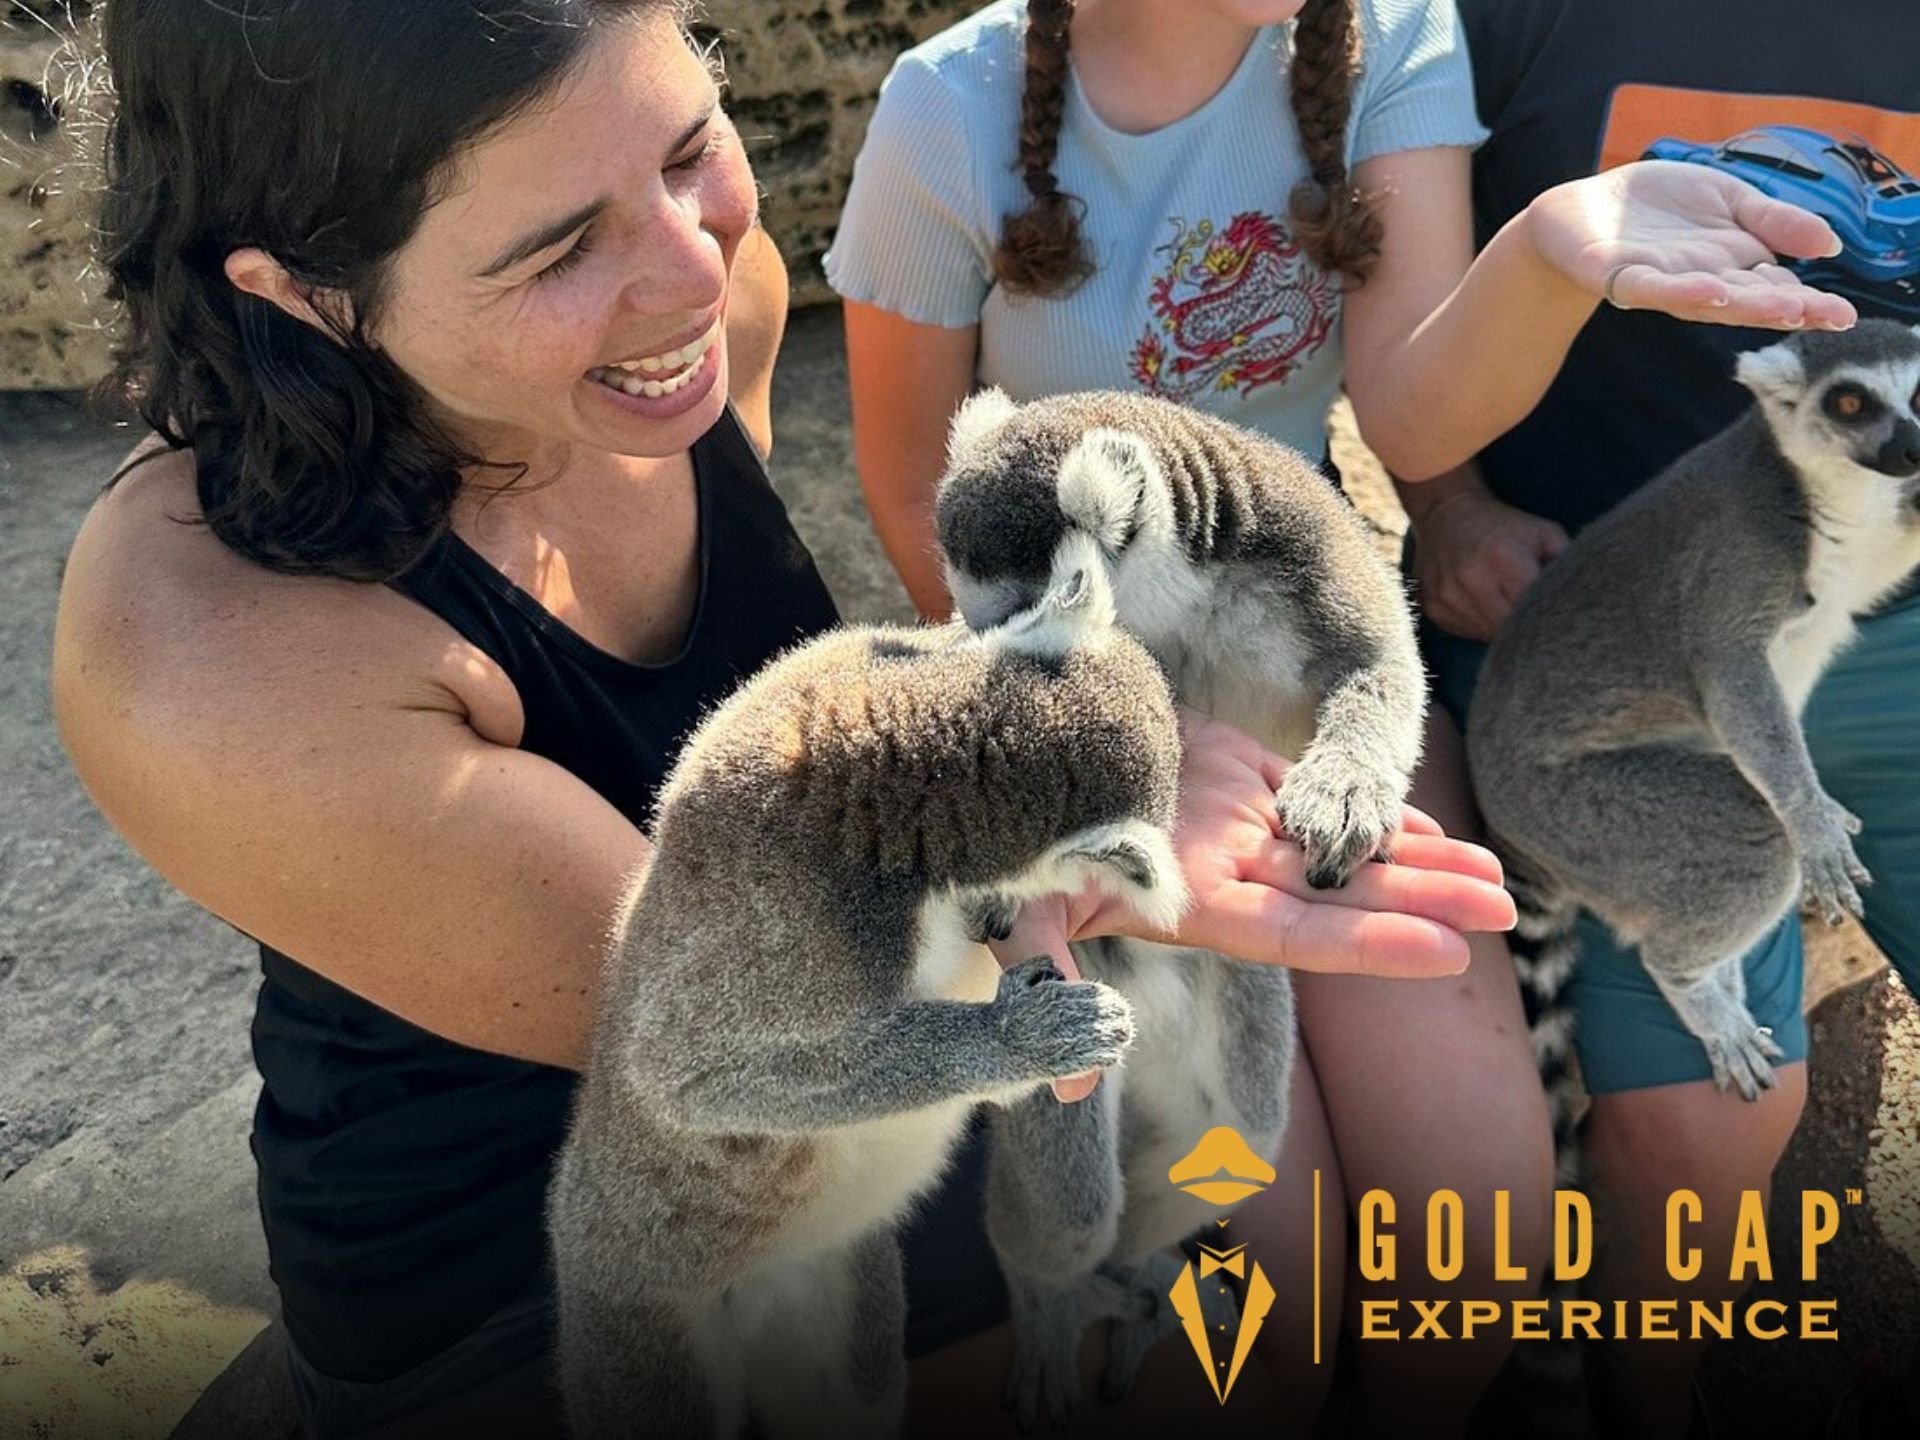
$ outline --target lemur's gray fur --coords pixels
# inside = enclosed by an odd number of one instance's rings
[[[1516,949],[1552,1098],[1563,1175],[1575,1173],[1569,1015],[1556,1004],[1574,961],[1573,921],[1584,906],[1638,951],[1649,972],[1709,1056],[1717,1083],[1756,1099],[1781,1053],[1747,1010],[1740,958],[1803,894],[1833,921],[1861,905],[1856,887],[1867,879],[1850,842],[1860,823],[1822,790],[1797,719],[1817,679],[1865,614],[1920,566],[1919,333],[1889,321],[1866,321],[1850,332],[1803,334],[1741,357],[1736,372],[1758,404],[1583,533],[1527,592],[1487,657],[1470,714],[1467,743],[1475,790],[1521,911]]]
[[[975,1103],[1015,1100],[1055,1079],[1116,1063],[1132,1036],[1128,1003],[1106,985],[1063,983],[1043,959],[1001,974],[980,940],[1005,906],[1094,880],[1161,924],[1175,924],[1187,894],[1168,838],[1178,789],[1178,732],[1169,692],[1151,657],[1114,626],[1103,576],[1071,575],[1036,611],[994,631],[852,629],[822,637],[773,664],[717,710],[690,740],[661,795],[651,866],[632,889],[618,922],[587,1066],[548,1206],[558,1287],[562,1386],[574,1436],[733,1437],[752,1416],[770,1437],[888,1435],[898,1430],[904,1385],[904,1295],[894,1227],[937,1180]]]
[[[1426,693],[1404,591],[1357,515],[1322,474],[1290,449],[1234,425],[1161,400],[1119,393],[1069,394],[1019,406],[995,389],[973,397],[955,419],[935,514],[953,598],[976,629],[1024,612],[1069,574],[1095,567],[1110,575],[1119,620],[1161,661],[1181,702],[1210,713],[1297,760],[1278,796],[1279,815],[1304,847],[1313,884],[1342,885],[1394,831],[1420,748]],[[1179,1323],[1164,1296],[1179,1266],[1165,1251],[1220,1212],[1170,1185],[1166,1171],[1211,1126],[1232,1125],[1258,1153],[1274,1154],[1284,1130],[1295,1040],[1292,992],[1286,972],[1197,951],[1113,940],[1077,949],[1083,972],[1116,988],[1131,1001],[1139,1033],[1125,1067],[1082,1104],[1063,1107],[1044,1094],[993,1116],[988,1225],[1012,1292],[1017,1354],[1007,1400],[1028,1424],[1042,1406],[1064,1427],[1078,1392],[1078,1342],[1089,1322],[1114,1317],[1105,1391],[1124,1394],[1148,1347]]]

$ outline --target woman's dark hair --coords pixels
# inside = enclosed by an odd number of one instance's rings
[[[596,22],[674,0],[116,0],[106,7],[101,32],[116,103],[105,133],[101,249],[111,297],[125,306],[127,338],[104,385],[108,397],[129,403],[174,448],[194,451],[204,521],[229,547],[274,570],[384,581],[405,570],[444,528],[464,471],[482,464],[430,420],[420,390],[370,340],[391,259],[444,189],[457,153],[552,90],[582,53]],[[230,251],[254,245],[273,255],[329,326],[331,336],[232,285],[222,269]]]
[[[1309,164],[1310,178],[1296,186],[1289,200],[1290,217],[1302,246],[1317,265],[1356,284],[1364,281],[1380,251],[1381,227],[1376,213],[1348,179],[1344,135],[1362,59],[1355,0],[1309,0],[1295,20],[1294,53],[1290,68],[1291,105]],[[1006,218],[994,263],[996,279],[1012,293],[1043,296],[1069,293],[1095,270],[1079,227],[1085,204],[1060,189],[1054,170],[1063,111],[1075,0],[1029,0],[1018,163],[1031,200],[1028,210]]]

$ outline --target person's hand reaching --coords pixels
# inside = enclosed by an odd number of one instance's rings
[[[1583,291],[1623,308],[1658,310],[1689,321],[1781,329],[1811,328],[1846,329],[1858,319],[1853,306],[1843,298],[1811,287],[1777,261],[1778,257],[1809,259],[1838,255],[1842,244],[1827,222],[1808,210],[1769,197],[1750,184],[1712,168],[1675,161],[1641,161],[1545,190],[1529,206],[1524,220],[1540,258]]]
[[[1369,862],[1340,890],[1316,890],[1307,883],[1302,849],[1281,832],[1273,797],[1290,764],[1233,727],[1191,710],[1182,712],[1184,753],[1174,845],[1193,900],[1175,931],[1153,931],[1120,902],[1090,888],[1025,906],[1007,939],[992,947],[1004,967],[1043,953],[1051,956],[1070,979],[1078,977],[1068,944],[1113,934],[1208,949],[1254,963],[1277,964],[1304,970],[1413,978],[1443,977],[1463,972],[1469,961],[1466,933],[1510,930],[1516,915],[1497,859],[1483,847],[1446,837],[1436,822],[1411,806],[1388,848],[1393,863]],[[1092,1092],[1098,1076],[1082,1076],[1054,1084],[1059,1099],[1077,1100]]]

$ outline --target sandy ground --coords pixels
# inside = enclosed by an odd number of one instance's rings
[[[265,1324],[274,1306],[254,1204],[245,1130],[256,1091],[245,1036],[258,971],[246,941],[174,893],[131,853],[94,811],[64,762],[50,718],[45,680],[60,562],[90,500],[131,439],[60,396],[0,395],[0,776],[0,1069],[0,1438],[141,1440],[164,1435],[208,1380]],[[1843,1296],[1841,1345],[1720,1347],[1709,1374],[1730,1435],[1809,1434],[1835,1390],[1881,1354],[1899,1361],[1920,1337],[1920,1019],[1857,931],[1823,937],[1810,988],[1840,992],[1817,1013],[1814,1098],[1778,1185],[1862,1191],[1817,1287]],[[903,619],[907,609],[871,535],[851,476],[837,316],[827,310],[798,317],[778,376],[776,480],[848,616]],[[1388,538],[1400,524],[1388,490],[1343,437],[1339,450],[1360,501]]]

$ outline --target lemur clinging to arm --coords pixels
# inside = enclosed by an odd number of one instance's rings
[[[572,1432],[583,1440],[634,1432],[730,1438],[753,1416],[771,1437],[895,1433],[904,1387],[904,1295],[894,1225],[936,1183],[974,1103],[1009,1100],[1118,1059],[1132,1034],[1127,1002],[1102,984],[1067,984],[1041,959],[1001,975],[981,940],[1011,904],[1095,880],[1159,924],[1176,923],[1186,892],[1168,837],[1178,788],[1178,733],[1167,687],[1146,652],[1116,629],[1101,574],[1070,575],[1038,610],[994,631],[852,629],[829,634],[772,664],[711,716],[689,742],[662,793],[653,860],[620,918],[586,1071],[548,1205],[559,1296],[561,1375]]]
[[[1741,957],[1803,894],[1836,923],[1867,878],[1850,844],[1859,823],[1821,789],[1799,727],[1799,712],[1822,671],[1853,634],[1853,619],[1887,597],[1920,566],[1920,331],[1873,319],[1846,333],[1807,333],[1741,357],[1736,374],[1758,400],[1747,416],[1692,451],[1578,538],[1527,593],[1488,655],[1471,709],[1467,737],[1475,791],[1521,908],[1522,974],[1553,1099],[1563,1173],[1572,1174],[1568,1015],[1555,1006],[1574,960],[1573,920],[1584,906],[1630,944],[1710,1058],[1716,1080],[1752,1099],[1771,1082],[1776,1049],[1746,1007]]]
[[[954,419],[935,513],[952,595],[969,624],[984,628],[1026,611],[1068,574],[1097,569],[1110,576],[1119,623],[1142,640],[1168,673],[1177,697],[1297,759],[1278,795],[1279,817],[1303,846],[1315,885],[1342,885],[1395,830],[1421,746],[1426,692],[1404,590],[1346,500],[1300,455],[1255,433],[1161,399],[1107,392],[1062,395],[1019,406],[992,389],[972,398]],[[1176,1263],[1164,1251],[1219,1212],[1167,1184],[1167,1169],[1212,1126],[1232,1126],[1260,1155],[1273,1155],[1284,1131],[1295,1040],[1291,983],[1285,971],[1198,951],[1111,939],[1077,947],[1083,973],[1112,985],[1131,1001],[1138,1033],[1125,1068],[1080,1105],[1060,1106],[1044,1095],[993,1115],[987,1223],[1012,1293],[1017,1355],[1008,1397],[1025,1423],[1045,1404],[1056,1424],[1066,1424],[1077,1392],[1079,1336],[1094,1319],[1116,1317],[1105,1386],[1110,1396],[1125,1392],[1147,1348],[1179,1322],[1164,1297]]]

